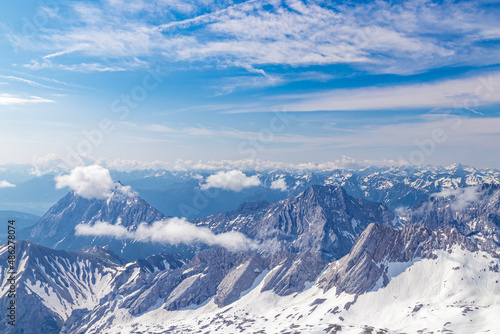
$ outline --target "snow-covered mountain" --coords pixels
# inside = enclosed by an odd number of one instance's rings
[[[113,178],[121,180],[132,186],[149,203],[168,215],[192,218],[201,218],[215,213],[235,210],[242,202],[263,200],[273,203],[299,194],[312,185],[338,185],[343,187],[350,196],[383,203],[395,210],[407,209],[427,198],[432,194],[447,188],[455,188],[478,185],[483,183],[500,184],[500,171],[489,169],[479,169],[469,166],[456,164],[445,167],[435,166],[368,167],[364,168],[330,170],[326,171],[301,169],[283,170],[245,171],[248,176],[258,175],[262,186],[247,188],[239,192],[217,189],[203,190],[200,186],[208,176],[213,174],[217,171],[157,171],[112,172]],[[283,179],[287,187],[286,191],[270,188],[272,181]]]
[[[382,257],[377,264],[383,274],[371,289],[352,293],[342,292],[342,288],[334,284],[330,289],[325,289],[320,280],[348,264],[357,256],[355,252],[338,261],[331,263],[320,279],[308,283],[307,288],[301,292],[285,296],[280,296],[271,291],[263,291],[264,282],[277,268],[263,274],[255,280],[253,289],[233,304],[220,308],[212,300],[195,309],[186,309],[175,312],[167,311],[160,307],[135,317],[128,315],[108,326],[110,333],[126,332],[131,329],[141,332],[160,333],[167,331],[171,333],[277,333],[385,333],[389,334],[404,333],[493,333],[497,332],[496,316],[500,310],[498,299],[500,292],[500,278],[498,253],[494,254],[478,251],[472,251],[462,244],[463,236],[448,242],[446,237],[454,235],[458,231],[449,229],[427,235],[432,240],[426,243],[425,251],[419,252],[418,244],[411,246],[413,241],[407,240],[411,255],[408,260],[400,262],[396,259]],[[393,237],[385,248],[379,248],[378,254],[392,254],[390,247],[395,244]],[[376,240],[363,236],[364,241],[354,246],[360,250],[366,243],[376,244]],[[362,263],[369,263],[363,261],[352,264],[353,268]],[[398,244],[398,248],[405,249],[406,244]],[[403,237],[398,232],[395,238]]]
[[[26,241],[17,241],[16,246],[17,269],[16,282],[16,316],[18,320],[15,327],[9,326],[5,321],[0,323],[0,333],[59,333],[62,326],[72,314],[77,314],[82,309],[93,309],[107,298],[113,298],[119,289],[135,284],[141,274],[147,275],[155,271],[167,270],[179,267],[184,263],[184,258],[177,254],[159,254],[154,257],[125,264],[125,261],[114,254],[107,249],[94,247],[85,252],[77,251],[54,250]],[[11,284],[7,280],[11,275],[7,273],[8,246],[5,244],[0,247],[0,289],[1,293],[0,304],[6,309],[10,299],[6,297]]]
[[[263,170],[256,171],[248,170],[242,171],[249,176],[257,176],[261,182],[260,186],[246,188],[238,192],[219,189],[201,189],[200,185],[205,183],[208,176],[215,174],[218,170],[194,170],[180,171],[158,170],[140,170],[126,171],[110,170],[113,178],[129,185],[147,202],[168,216],[182,216],[188,218],[200,218],[217,213],[235,210],[242,202],[263,200],[273,203],[297,195],[312,185],[341,185],[351,196],[384,203],[394,210],[408,209],[420,201],[428,198],[430,194],[441,191],[442,189],[478,185],[483,183],[500,184],[500,171],[491,169],[477,169],[473,167],[456,164],[446,167],[432,166],[367,167],[330,170],[305,169]],[[17,184],[16,188],[0,189],[0,209],[16,210],[34,213],[41,215],[64,195],[64,190],[56,189],[53,174],[34,176],[27,173],[20,175],[6,174],[5,179]],[[270,189],[272,182],[283,178],[286,189]]]
[[[120,225],[126,228],[133,229],[143,222],[150,224],[156,221],[166,218],[162,213],[147,203],[137,195],[131,195],[115,190],[107,199],[88,199],[77,195],[73,192],[69,193],[56,203],[26,234],[27,240],[55,249],[77,250],[85,246],[91,246],[95,245],[102,246],[108,245],[111,250],[130,260],[148,256],[162,251],[171,251],[172,247],[140,242],[121,240],[105,237],[75,236],[75,226],[81,223],[92,224],[99,221],[103,221],[115,225]]]
[[[433,231],[423,226],[413,226],[396,230],[387,225],[371,223],[362,234],[350,252],[343,258],[327,264],[318,253],[303,253],[296,255],[281,253],[269,258],[250,252],[231,252],[219,247],[203,250],[185,264],[180,256],[164,255],[157,259],[121,264],[103,248],[94,248],[87,253],[52,250],[26,242],[18,243],[19,268],[18,303],[40,311],[29,313],[21,308],[17,311],[23,314],[27,332],[42,325],[45,333],[120,333],[127,332],[150,333],[255,333],[301,332],[308,333],[350,333],[371,332],[394,333],[441,332],[458,333],[495,332],[495,316],[500,310],[500,304],[497,297],[500,293],[500,252],[489,253],[478,250],[474,239],[462,235],[455,228],[449,227]],[[5,245],[0,250],[0,258],[3,268],[7,253]],[[2,286],[1,304],[6,304],[5,292],[6,287]]]
[[[262,243],[268,253],[274,253],[280,250],[288,250],[295,254],[305,251],[320,252],[324,258],[328,260],[339,258],[348,252],[362,231],[372,222],[384,223],[395,226],[399,223],[393,212],[385,205],[349,196],[340,186],[315,186],[308,188],[297,196],[272,204],[264,201],[243,203],[237,210],[191,221],[199,226],[210,228],[215,233],[238,231],[253,239]],[[107,199],[87,199],[72,193],[68,194],[49,210],[29,232],[28,240],[51,248],[75,250],[85,246],[97,245],[102,246],[108,245],[110,249],[128,259],[135,259],[161,252],[176,250],[186,254],[190,253],[190,246],[164,246],[136,241],[118,240],[106,237],[88,237],[75,235],[75,226],[81,223],[88,224],[103,221],[133,230],[142,222],[151,223],[166,218],[163,214],[148,204],[137,195],[130,197],[116,191]]]
[[[434,231],[422,226],[412,225],[404,229],[395,230],[390,227],[378,224],[371,224],[364,232],[347,256],[331,264],[318,280],[318,286],[326,291],[335,287],[337,294],[344,292],[351,294],[362,294],[372,290],[384,287],[389,283],[393,272],[389,272],[393,263],[400,264],[409,264],[416,259],[435,258],[434,250],[450,251],[454,248],[474,252],[478,250],[474,242],[461,234],[455,228],[447,227]]]
[[[319,252],[325,260],[337,259],[348,253],[355,241],[369,224],[375,222],[395,226],[399,224],[393,212],[385,205],[363,199],[354,198],[348,195],[344,189],[338,186],[323,186],[315,185],[309,187],[303,192],[296,196],[271,204],[263,201],[257,202],[243,203],[237,210],[222,214],[218,214],[202,219],[191,220],[198,225],[208,227],[217,233],[225,232],[233,230],[241,232],[253,239],[263,242],[267,252],[273,253],[279,250],[288,250],[295,254],[307,251]]]
[[[25,331],[41,332],[32,323],[40,323],[44,333],[280,333],[437,333],[466,333],[495,332],[496,324],[491,321],[500,310],[500,249],[498,245],[498,227],[500,204],[500,187],[493,176],[461,166],[426,171],[419,169],[410,175],[400,169],[380,171],[365,169],[364,176],[344,174],[326,180],[327,185],[312,185],[297,194],[273,203],[262,200],[240,204],[238,209],[189,221],[216,234],[238,230],[260,246],[255,250],[233,251],[220,247],[203,247],[187,260],[180,255],[162,253],[138,260],[137,244],[101,238],[92,238],[82,241],[71,231],[80,222],[92,223],[102,220],[134,229],[140,221],[151,222],[165,217],[137,196],[124,197],[116,193],[107,200],[87,200],[70,193],[47,213],[33,230],[34,235],[59,247],[79,247],[88,242],[82,251],[53,250],[28,242],[18,242],[19,296],[21,303],[34,306],[39,311],[30,313],[21,307],[18,311],[29,321]],[[408,191],[408,195],[420,190],[424,198],[398,218],[388,206],[365,198],[384,193],[386,199],[394,199]],[[0,247],[1,305],[7,305],[5,275],[6,245]],[[351,191],[369,183],[362,198],[355,198],[338,184],[342,176],[344,186],[357,185]],[[124,249],[137,256],[130,263],[120,257]],[[417,198],[409,195],[400,199]],[[145,248],[150,255],[153,248]]]
[[[478,240],[481,248],[485,250],[490,250],[499,247],[500,243],[500,186],[495,184],[482,184],[482,185],[443,191],[419,203],[406,212],[401,217],[402,221],[407,225],[414,224],[424,225],[432,229],[436,229],[448,226],[456,227],[462,234],[470,236]]]

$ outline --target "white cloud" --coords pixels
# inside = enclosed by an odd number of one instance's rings
[[[359,168],[369,166],[378,166],[382,167],[406,165],[407,162],[400,160],[357,160],[351,157],[344,156],[340,159],[319,163],[312,162],[304,163],[295,163],[254,159],[230,160],[214,160],[204,161],[200,160],[196,161],[179,159],[174,162],[162,161],[158,160],[152,161],[148,161],[125,159],[111,159],[101,158],[97,159],[89,156],[79,156],[85,164],[96,164],[110,169],[123,171],[142,170],[149,169],[156,170],[189,171],[187,170],[202,171],[213,171],[211,172],[238,170],[249,171],[283,170],[287,169],[296,170],[310,170],[325,171],[339,169]],[[34,163],[46,161],[45,163],[41,163],[37,166],[41,173],[45,173],[64,168],[63,160],[58,154],[50,154],[43,157],[36,157],[33,159]],[[200,175],[192,176],[200,181],[204,178]]]
[[[129,186],[125,186],[113,181],[108,170],[98,165],[92,165],[90,166],[74,168],[68,175],[55,176],[56,188],[60,189],[68,186],[75,194],[88,199],[105,199],[110,197],[116,191],[126,196],[134,196],[134,193]]]
[[[119,64],[122,60],[134,57],[161,57],[168,62],[201,60],[236,65],[284,64],[298,66],[314,64],[335,64],[342,63],[357,64],[375,72],[408,73],[445,65],[478,63],[483,65],[495,63],[498,56],[494,45],[482,45],[476,42],[498,37],[496,9],[485,10],[473,2],[454,2],[406,1],[402,3],[385,1],[368,2],[352,5],[292,0],[284,2],[249,1],[233,5],[229,2],[141,1],[132,5],[121,1],[113,0],[97,5],[72,4],[69,8],[68,15],[60,18],[62,22],[59,29],[48,29],[40,32],[37,44],[20,36],[13,36],[23,41],[19,46],[46,50],[48,60],[77,53]],[[102,70],[111,66],[92,66],[87,70]],[[184,20],[175,20],[176,13],[180,13]],[[201,33],[193,34],[193,27]],[[453,44],[448,40],[453,35]],[[156,20],[158,25],[150,24]]]
[[[0,188],[10,188],[15,187],[17,186],[5,180],[1,180],[0,183]]]
[[[130,238],[131,234],[124,226],[119,225],[115,225],[105,222],[99,221],[92,225],[88,224],[78,224],[75,228],[75,234],[78,236],[97,236],[119,238]]]
[[[145,67],[145,63],[137,61],[130,62],[121,62],[120,65],[106,64],[100,63],[100,62],[82,63],[68,65],[58,64],[44,58],[42,62],[35,60],[31,60],[29,64],[24,64],[23,67],[33,70],[38,70],[42,69],[53,68],[77,72],[115,72],[131,70],[136,69],[141,67]]]
[[[294,163],[254,159],[230,160],[211,160],[206,162],[200,161],[195,162],[191,161],[178,160],[174,165],[168,167],[175,170],[206,170],[211,171],[232,170],[236,169],[240,170],[253,171],[280,170],[290,169],[295,170],[310,170],[325,171],[339,169],[358,168],[364,166],[398,166],[408,164],[404,161],[388,160],[357,160],[351,157],[344,156],[340,159],[319,163],[312,162],[304,163]]]
[[[271,184],[270,188],[273,189],[275,189],[283,191],[287,191],[287,185],[285,179],[281,178],[280,179],[274,180]]]
[[[449,110],[443,109],[443,113],[434,115],[426,115],[421,119],[414,122],[408,122],[371,127],[362,127],[357,131],[353,132],[351,136],[346,136],[332,143],[341,147],[368,147],[372,146],[387,147],[407,147],[419,148],[417,142],[430,141],[433,131],[443,131],[443,141],[438,142],[434,141],[434,149],[456,147],[464,147],[481,149],[488,148],[499,148],[496,144],[500,138],[500,117],[471,118],[458,116],[453,114],[454,110]]]
[[[394,213],[398,216],[400,216],[404,214],[409,208],[408,206],[400,206],[394,209]]]
[[[36,82],[35,81],[22,78],[13,76],[8,76],[0,75],[0,78],[25,83],[32,86],[45,88],[52,89],[60,89],[60,88],[49,86]]]
[[[33,169],[31,173],[38,176],[48,173],[57,172],[62,170],[64,165],[64,161],[61,156],[54,153],[50,153],[44,156],[34,156],[32,160],[33,162]]]
[[[6,105],[27,104],[48,103],[54,102],[55,101],[36,96],[22,97],[6,93],[0,93],[0,105]]]
[[[233,250],[245,250],[257,247],[254,243],[240,232],[233,231],[224,233],[216,234],[209,229],[204,227],[199,227],[190,223],[185,218],[171,218],[166,220],[157,221],[150,225],[142,223],[138,226],[136,230],[129,231],[125,227],[118,225],[113,225],[106,222],[97,222],[93,225],[84,224],[80,224],[75,227],[75,231],[76,235],[92,236],[106,236],[121,239],[130,239],[148,242],[166,243],[175,245],[180,243],[189,244],[199,242],[209,245],[218,245]]]
[[[443,107],[475,107],[479,105],[500,102],[500,94],[495,94],[500,88],[500,71],[486,75],[462,79],[450,80],[432,83],[408,85],[399,85],[387,87],[377,87],[353,89],[338,89],[323,93],[295,96],[284,96],[289,99],[298,99],[298,102],[287,104],[287,111],[352,110],[370,110],[404,108]]]
[[[204,59],[217,56],[251,64],[284,64],[297,65],[348,63],[376,63],[380,67],[386,65],[379,61],[383,58],[372,59],[370,52],[401,58],[405,57],[419,58],[449,55],[450,51],[436,40],[418,35],[418,30],[408,31],[396,26],[391,18],[372,14],[376,11],[403,11],[408,16],[419,16],[419,11],[412,12],[406,7],[397,5],[391,6],[384,2],[354,6],[333,5],[329,7],[312,2],[288,1],[285,6],[274,2],[272,10],[265,9],[262,2],[252,2],[223,13],[216,13],[206,25],[208,31],[218,37],[217,40],[197,40],[184,46],[182,50],[177,51],[179,57],[189,59]],[[442,16],[444,8],[439,7],[434,10]],[[199,25],[198,21],[189,20],[188,24],[193,23]]]
[[[205,184],[201,185],[201,189],[218,188],[226,190],[230,190],[238,192],[245,188],[256,186],[259,186],[261,183],[257,175],[249,177],[245,175],[245,174],[238,170],[234,170],[230,171],[221,171],[211,176],[207,177]]]
[[[473,187],[459,188],[454,189],[452,188],[444,188],[441,192],[433,194],[432,193],[432,197],[443,198],[450,198],[453,200],[451,205],[452,209],[457,211],[461,211],[478,201],[481,194],[478,190],[478,186],[471,186]]]

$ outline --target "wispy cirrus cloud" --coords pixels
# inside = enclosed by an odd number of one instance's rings
[[[245,65],[244,68],[254,75],[242,75],[220,79],[217,85],[213,86],[216,95],[222,95],[231,93],[237,90],[253,89],[255,88],[260,89],[268,87],[272,87],[294,82],[307,81],[312,81],[325,82],[335,78],[334,75],[317,71],[308,71],[297,73],[273,74],[268,74],[263,70],[250,67]]]
[[[30,104],[47,103],[51,103],[55,101],[48,99],[36,96],[23,96],[15,95],[7,93],[0,93],[0,105],[19,105]]]
[[[147,63],[144,62],[137,59],[136,58],[130,61],[125,61],[119,62],[119,65],[108,64],[104,64],[99,62],[83,62],[81,63],[68,65],[55,63],[51,61],[44,58],[42,61],[35,60],[31,60],[31,62],[22,66],[28,69],[34,70],[47,69],[58,69],[75,72],[118,72],[132,70],[140,68],[148,67]]]
[[[31,86],[39,87],[43,88],[54,89],[61,89],[59,88],[50,86],[31,80],[19,77],[14,76],[10,76],[0,75],[0,78],[5,79],[11,81],[13,81],[25,83]]]
[[[407,1],[396,3],[382,1],[352,5],[328,4],[318,1],[303,2],[298,0],[282,1],[250,1],[234,5],[216,2],[208,4],[193,2],[142,2],[132,5],[117,1],[89,4],[72,4],[67,9],[67,16],[60,27],[44,30],[40,35],[40,43],[31,44],[33,48],[47,51],[45,60],[82,55],[95,58],[104,68],[106,59],[129,61],[133,57],[160,60],[164,62],[199,61],[236,66],[243,63],[255,66],[272,65],[290,65],[297,66],[339,64],[354,64],[373,72],[394,73],[411,73],[459,62],[485,64],[495,63],[500,50],[494,45],[478,44],[482,41],[499,39],[499,34],[496,27],[496,9],[484,10],[474,2],[455,2]],[[452,36],[454,43],[448,43]],[[193,28],[198,34],[192,34]]]
[[[36,75],[15,71],[9,71],[14,73],[16,75],[6,75],[0,74],[0,78],[7,80],[10,82],[17,82],[25,84],[31,86],[39,88],[44,88],[52,90],[60,90],[67,91],[71,88],[77,88],[92,89],[92,88],[79,85],[47,77]],[[61,94],[51,94],[55,96],[63,94]]]
[[[422,108],[449,107],[477,107],[481,105],[496,103],[500,103],[500,72],[492,72],[481,76],[477,76],[461,79],[447,80],[434,82],[404,85],[377,86],[368,88],[346,89],[337,89],[319,93],[283,96],[281,98],[286,101],[296,101],[287,104],[287,111],[303,111],[368,110]]]

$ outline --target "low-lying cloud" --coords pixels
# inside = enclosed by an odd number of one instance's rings
[[[88,199],[108,199],[115,191],[127,196],[133,196],[135,195],[129,186],[124,186],[119,183],[112,180],[109,170],[97,165],[92,165],[90,166],[74,168],[68,175],[56,176],[55,178],[57,190],[68,186],[75,194]]]
[[[459,188],[455,189],[449,188],[444,188],[441,192],[433,194],[432,197],[443,198],[447,198],[454,197],[451,207],[453,210],[460,211],[468,207],[475,202],[479,201],[480,193],[477,186],[471,186],[473,187]]]
[[[291,170],[330,171],[340,169],[355,169],[370,166],[386,167],[399,166],[406,166],[409,162],[402,160],[357,160],[351,157],[344,156],[340,159],[332,161],[320,163],[294,163],[262,160],[258,159],[226,160],[195,161],[178,159],[174,162],[161,161],[157,160],[153,161],[149,161],[121,159],[115,159],[97,158],[87,155],[77,155],[78,160],[84,165],[91,165],[96,164],[112,170],[128,171],[149,169],[158,170],[185,171],[208,171],[212,172],[238,170],[246,171]],[[55,153],[51,153],[44,156],[34,156],[33,161],[34,168],[32,174],[39,175],[67,170],[68,166],[63,157]],[[204,179],[200,174],[195,178]]]
[[[5,180],[1,180],[0,183],[0,188],[10,188],[15,187],[17,186]]]
[[[249,177],[242,172],[238,170],[233,170],[231,171],[221,171],[215,174],[210,176],[206,178],[206,183],[201,185],[201,189],[218,188],[226,190],[230,190],[238,192],[245,188],[261,185],[261,182],[257,175]]]
[[[91,236],[112,237],[118,239],[131,239],[146,242],[151,242],[164,243],[176,245],[181,243],[188,244],[199,242],[209,245],[218,245],[226,248],[230,250],[239,250],[256,249],[256,244],[240,232],[232,231],[224,233],[216,234],[208,228],[204,227],[199,227],[189,222],[183,218],[172,218],[164,220],[157,221],[150,225],[142,223],[134,230],[129,231],[126,227],[119,225],[114,225],[107,222],[97,222],[93,225],[87,224],[80,224],[75,227],[75,234],[82,236]]]
[[[280,179],[274,180],[271,184],[270,188],[273,189],[284,191],[287,191],[287,185],[285,179],[281,178]]]

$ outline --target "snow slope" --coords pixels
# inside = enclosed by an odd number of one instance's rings
[[[168,311],[159,307],[136,317],[130,315],[123,309],[108,313],[91,328],[86,328],[85,333],[126,333],[130,332],[153,333],[276,333],[284,332],[297,333],[335,333],[335,328],[342,329],[341,333],[370,333],[370,328],[374,328],[373,333],[497,333],[496,320],[500,311],[500,274],[497,266],[500,260],[484,252],[472,252],[455,247],[451,252],[436,251],[437,259],[417,259],[401,269],[401,263],[391,263],[389,273],[393,274],[388,285],[357,296],[344,293],[337,295],[335,289],[325,291],[314,284],[303,292],[281,297],[270,291],[261,291],[266,276],[272,273],[264,271],[255,281],[254,288],[233,304],[220,308],[211,300],[199,307],[176,311]]]

